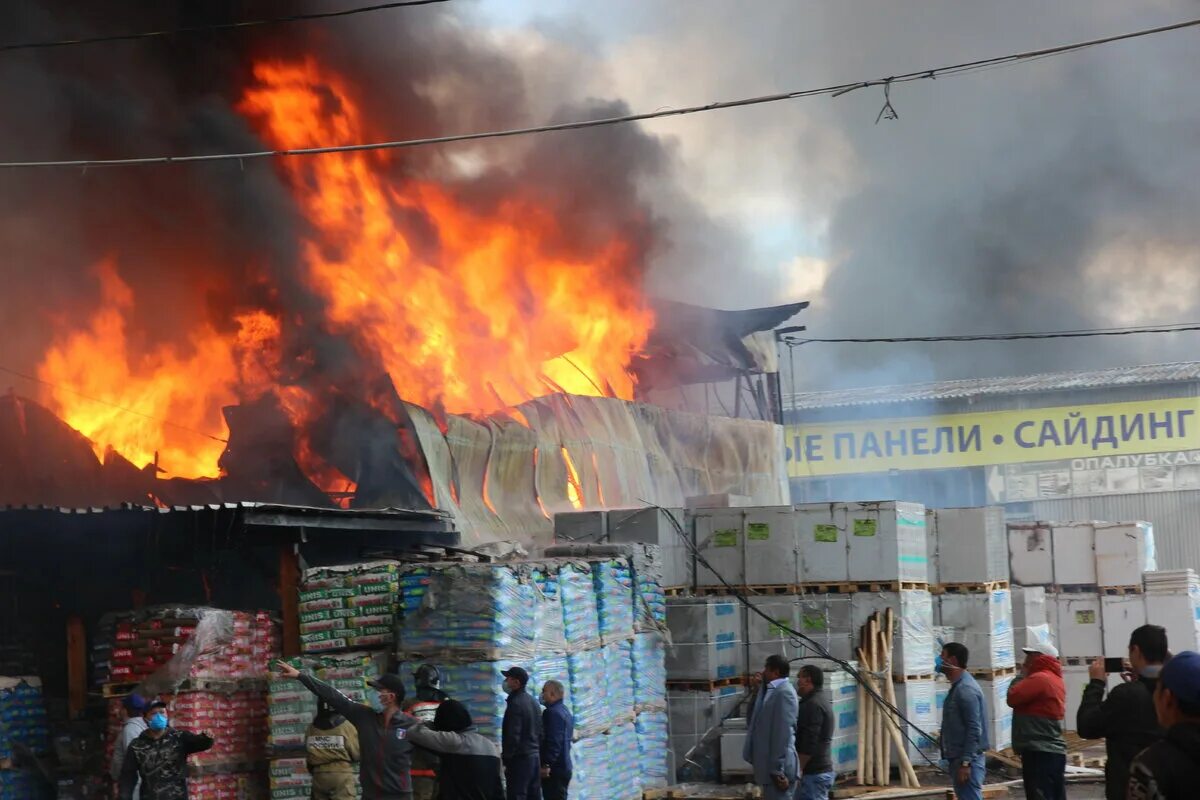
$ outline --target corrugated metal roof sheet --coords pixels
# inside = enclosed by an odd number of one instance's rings
[[[1077,372],[1047,373],[1023,376],[960,380],[904,385],[893,385],[834,391],[799,393],[784,396],[785,410],[807,410],[856,406],[928,402],[986,396],[1055,392],[1104,387],[1200,381],[1200,360]]]
[[[5,506],[0,508],[0,514],[14,512],[54,512],[71,515],[138,512],[164,514],[230,510],[251,511],[264,514],[281,513],[298,516],[335,518],[350,521],[357,519],[434,520],[449,520],[449,514],[440,510],[420,510],[393,508],[371,509],[345,509],[273,504],[254,502],[226,502],[228,503],[181,505],[163,507],[129,503],[112,506],[94,507],[60,507],[37,505]]]

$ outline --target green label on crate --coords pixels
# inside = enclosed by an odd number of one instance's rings
[[[790,634],[785,623],[781,621],[771,621],[768,625],[768,637],[783,637]]]
[[[712,538],[714,547],[737,547],[739,539],[739,531],[736,529],[722,529],[714,531]]]
[[[357,636],[370,636],[385,635],[393,633],[393,628],[389,625],[372,625],[362,627],[358,629]]]
[[[301,602],[307,602],[317,600],[352,597],[357,593],[353,588],[328,588],[301,592],[299,598]]]
[[[1096,612],[1092,610],[1075,611],[1075,620],[1077,624],[1095,624],[1096,620]]]
[[[820,614],[804,614],[802,617],[802,627],[807,631],[823,632],[827,630],[827,624],[824,616]]]
[[[327,620],[334,618],[332,610],[328,609],[304,612],[300,614],[300,623],[308,623]]]
[[[873,519],[855,519],[853,526],[853,535],[859,537],[875,537],[877,529],[877,521]]]
[[[357,593],[362,596],[381,595],[396,594],[399,589],[399,584],[394,582],[389,583],[382,583],[364,584],[357,586]]]
[[[770,529],[768,523],[749,523],[747,526],[747,536],[748,540],[757,541],[769,540],[770,536]]]
[[[836,543],[838,540],[838,529],[836,525],[830,524],[818,524],[814,526],[814,540],[817,542],[825,542]]]
[[[344,632],[328,630],[309,633],[302,633],[300,638],[302,642],[306,643],[325,642],[340,637]]]

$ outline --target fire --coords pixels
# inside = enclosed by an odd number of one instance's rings
[[[571,457],[566,447],[562,446],[561,452],[567,472],[567,490],[568,498],[574,508],[580,509],[584,508],[582,489],[578,473]]]
[[[303,249],[309,284],[327,301],[330,323],[379,359],[406,400],[452,413],[489,413],[559,388],[576,394],[632,397],[633,383],[626,366],[643,344],[653,321],[637,286],[630,281],[630,246],[617,238],[582,255],[552,249],[545,241],[564,239],[553,210],[522,196],[503,197],[485,212],[457,200],[449,190],[429,180],[387,177],[391,156],[378,153],[352,152],[283,161],[297,201],[312,229]],[[258,125],[263,136],[277,148],[300,148],[369,140],[372,133],[349,88],[311,59],[295,62],[263,61],[254,66],[257,84],[245,92],[239,109]],[[423,226],[419,240],[410,231]]]
[[[236,399],[233,391],[237,370],[232,342],[207,325],[190,332],[190,353],[181,353],[168,345],[153,346],[137,357],[127,335],[127,317],[133,309],[133,293],[118,275],[113,260],[106,260],[97,267],[103,301],[86,328],[68,333],[48,350],[38,369],[38,378],[46,384],[43,399],[66,422],[89,438],[101,459],[109,446],[139,466],[156,462],[169,475],[184,477],[210,477],[219,474],[217,464],[227,432],[220,408]]]

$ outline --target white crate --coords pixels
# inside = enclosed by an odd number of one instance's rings
[[[852,595],[851,608],[851,618],[852,630],[858,630],[874,612],[879,611],[882,619],[884,609],[892,607],[894,616],[894,642],[892,674],[898,676],[932,674],[934,670],[933,631],[933,608],[932,595],[926,590],[906,590],[899,592],[859,593]]]
[[[1049,585],[1054,583],[1052,540],[1050,528],[1041,523],[1008,524],[1008,533],[1010,569],[1013,582],[1026,586]]]
[[[720,736],[720,768],[722,776],[746,776],[752,774],[753,768],[743,757],[744,747],[747,731],[743,730],[724,730]]]
[[[1050,619],[1048,615],[1045,588],[1041,586],[1012,586],[1011,593],[1014,629],[1048,624]]]
[[[935,512],[936,522],[931,538],[935,539],[937,583],[980,583],[1010,579],[1008,547],[1003,507],[993,507],[942,509]]]
[[[1145,596],[1147,620],[1165,628],[1171,652],[1180,652],[1186,650],[1200,651],[1200,591],[1194,588],[1186,592],[1180,592],[1168,594],[1149,593]]]
[[[690,510],[695,509],[710,509],[750,507],[754,502],[750,496],[727,493],[693,496],[685,498],[685,507]]]
[[[554,538],[556,544],[566,544],[574,542],[585,543],[601,543],[605,541],[608,529],[607,512],[603,510],[589,510],[587,511],[561,512],[554,514]]]
[[[850,581],[928,581],[928,558],[924,506],[919,503],[889,502],[849,504],[847,510],[847,538],[849,545],[848,567]]]
[[[743,509],[744,513],[743,539],[745,584],[749,586],[794,585],[800,582],[800,572],[795,531],[794,512],[791,506],[769,506]]]
[[[936,737],[940,730],[937,712],[935,680],[931,678],[894,683],[896,705],[911,724],[905,724],[903,729],[907,734],[907,740],[902,737],[909,759],[915,767],[929,766],[931,758],[935,764],[940,757]],[[893,759],[899,759],[894,743],[892,747]]]
[[[1100,586],[1143,586],[1143,572],[1156,570],[1156,553],[1152,526],[1145,522],[1131,522],[1127,523],[1097,524],[1095,531],[1095,546],[1097,581]]]
[[[852,596],[848,594],[805,594],[799,598],[799,631],[825,648],[832,656],[845,660],[852,660],[856,658],[855,648],[858,640],[857,630],[852,621]]]
[[[696,583],[698,587],[711,588],[723,587],[722,578],[729,584],[735,586],[745,586],[744,552],[742,542],[743,513],[741,509],[706,509],[697,511],[693,514],[696,549],[708,564],[707,568],[701,563],[696,564]]]
[[[1066,705],[1063,729],[1067,731],[1077,731],[1077,713],[1082,701],[1084,687],[1090,682],[1089,669],[1088,665],[1064,665],[1063,670],[1063,678],[1066,694]],[[1106,683],[1107,690],[1110,691],[1123,682],[1119,674],[1113,673],[1108,675]]]
[[[694,581],[694,558],[689,545],[694,545],[693,532],[687,524],[683,510],[651,507],[628,509],[609,509],[608,514],[608,540],[614,544],[643,543],[658,545],[661,553],[662,569],[662,587],[667,588],[691,587]]]
[[[848,551],[847,513],[845,504],[833,503],[799,505],[795,507],[796,540],[800,556],[802,582],[845,582],[849,580]]]
[[[747,659],[749,671],[754,672],[761,669],[767,657],[775,654],[784,656],[790,661],[805,654],[797,639],[788,630],[799,631],[799,604],[795,596],[748,597],[749,607],[743,609],[746,620]],[[757,609],[771,618],[769,622],[752,609]]]
[[[971,667],[979,669],[1002,669],[1015,666],[1016,661],[1013,636],[1011,594],[1006,588],[987,593],[949,594],[940,595],[938,599],[942,626],[960,630],[959,639],[969,650]]]
[[[938,555],[938,510],[926,508],[926,545],[928,562],[927,563],[928,582],[933,585],[940,582],[940,569]]]
[[[744,620],[740,604],[736,599],[723,597],[679,598],[667,598],[666,617],[672,643],[667,647],[666,662],[667,677],[672,680],[710,681],[736,677],[745,673]]]
[[[989,735],[989,749],[998,750],[1011,746],[1012,742],[1012,710],[1007,704],[1007,692],[1013,680],[1012,675],[991,680],[977,680],[984,697]]]
[[[1054,583],[1061,585],[1092,585],[1097,584],[1095,542],[1095,528],[1093,522],[1054,522],[1052,526],[1052,545],[1054,565]]]
[[[1052,597],[1056,610],[1056,633],[1059,643],[1060,656],[1067,658],[1094,657],[1103,653],[1102,612],[1099,596],[1095,593],[1064,594],[1047,594],[1048,603]]]
[[[850,774],[857,771],[858,747],[857,734],[837,737],[831,741],[831,756],[835,772],[840,775]]]
[[[1107,657],[1123,657],[1127,655],[1130,637],[1133,631],[1147,622],[1145,595],[1136,595],[1106,596],[1101,597],[1103,634],[1103,654]]]
[[[730,716],[745,693],[744,686],[727,686],[707,691],[690,691],[669,689],[667,693],[667,706],[671,735],[701,736]]]

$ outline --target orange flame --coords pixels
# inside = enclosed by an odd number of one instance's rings
[[[567,488],[568,498],[574,508],[581,509],[584,507],[581,483],[577,471],[567,448],[563,445],[561,452],[565,466],[567,470]]]
[[[564,238],[553,210],[520,196],[504,197],[486,212],[466,206],[446,189],[428,180],[386,178],[391,159],[387,154],[354,152],[283,161],[298,201],[315,234],[305,243],[304,256],[311,286],[327,300],[331,322],[381,359],[403,398],[432,409],[440,405],[452,413],[492,412],[545,393],[548,384],[579,394],[600,395],[607,384],[621,397],[632,398],[633,382],[625,367],[644,343],[653,319],[642,300],[640,286],[630,285],[630,245],[616,238],[582,256],[551,250],[544,240]],[[369,127],[346,85],[311,59],[295,62],[262,61],[253,68],[258,84],[246,92],[239,107],[273,145],[286,149],[350,143],[371,138]],[[418,242],[401,223],[418,218],[427,229]]]
[[[138,466],[158,462],[165,473],[182,477],[209,477],[218,475],[217,461],[224,448],[227,431],[220,408],[236,399],[232,388],[236,380],[235,348],[229,340],[206,324],[191,332],[189,355],[162,344],[135,358],[127,334],[127,317],[133,306],[132,291],[120,278],[111,259],[97,266],[103,303],[86,328],[67,334],[48,350],[38,369],[38,378],[48,385],[42,399],[65,421],[89,438],[100,458],[109,445]]]

